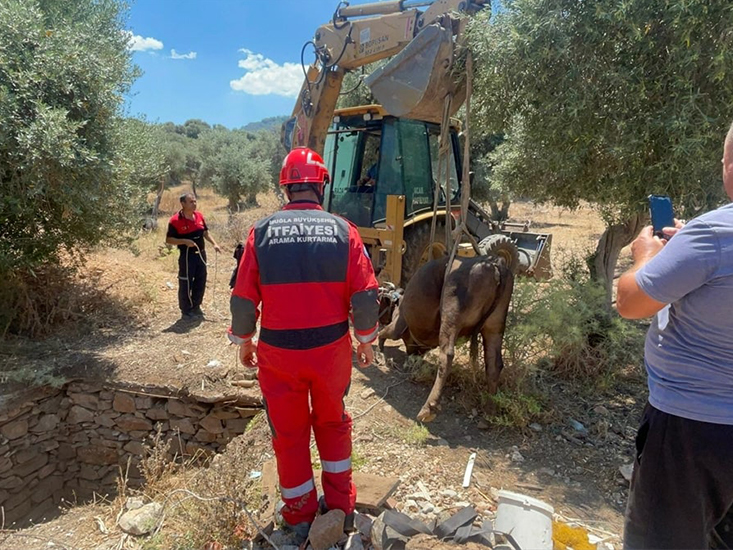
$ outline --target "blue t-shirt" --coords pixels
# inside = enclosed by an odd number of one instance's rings
[[[733,203],[692,220],[670,240],[659,253],[636,273],[636,282],[646,294],[657,301],[669,304],[657,313],[646,336],[645,356],[651,404],[658,409],[677,416],[712,423],[733,425]]]

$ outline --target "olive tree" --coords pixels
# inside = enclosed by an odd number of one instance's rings
[[[646,220],[646,197],[651,193],[670,194],[680,217],[689,218],[721,201],[720,164],[723,138],[733,115],[733,4],[727,0],[598,0],[589,3],[575,0],[504,0],[503,7],[490,23],[484,13],[472,21],[470,41],[476,63],[474,108],[486,131],[505,134],[505,141],[492,153],[492,176],[498,185],[530,198],[572,208],[587,200],[597,206],[607,225],[589,262],[594,279],[605,284],[609,305],[615,265],[621,248],[630,242]]]
[[[201,156],[201,166],[199,170],[199,179],[202,184],[209,184],[220,194],[228,198],[230,214],[238,211],[244,198],[245,206],[256,206],[256,193],[266,190],[270,185],[272,176],[271,161],[266,151],[259,148],[256,135],[240,130],[215,129],[204,133],[198,139]]]
[[[122,109],[124,96],[136,76],[124,28],[124,6],[116,0],[2,0],[0,6],[0,198],[0,273],[7,273],[58,260],[62,252],[75,253],[91,245],[116,239],[132,226],[139,226],[141,219],[133,209],[147,190],[144,184],[157,176],[160,166],[142,147],[135,145],[134,133],[142,127],[123,122]]]

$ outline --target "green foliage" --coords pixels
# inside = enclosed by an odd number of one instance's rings
[[[87,246],[116,239],[141,222],[134,209],[120,204],[139,204],[143,191],[140,180],[150,182],[158,170],[157,163],[135,139],[141,131],[143,142],[147,136],[141,124],[121,121],[123,98],[136,76],[127,46],[128,37],[123,31],[125,14],[122,4],[115,0],[48,0],[37,2],[22,0],[5,0],[0,6],[0,118],[3,122],[0,132],[0,266],[0,273],[56,261],[63,252],[75,253]]]
[[[494,395],[482,394],[482,403],[486,409],[492,410],[492,414],[487,416],[488,421],[495,426],[511,428],[528,426],[532,422],[538,420],[543,410],[538,398],[534,396],[515,389],[507,388],[499,391]]]
[[[200,139],[201,168],[199,174],[201,184],[211,184],[217,192],[228,199],[230,211],[237,211],[244,198],[251,207],[256,201],[256,194],[267,189],[272,183],[273,172],[272,165],[272,151],[264,138],[239,130],[230,131],[217,129],[202,134]]]
[[[363,66],[359,71],[347,72],[344,78],[339,98],[337,104],[337,108],[343,108],[374,104],[378,103],[372,94],[368,86],[363,83],[364,78],[373,72],[381,66],[387,63],[387,60],[383,60]]]
[[[476,65],[474,102],[477,117],[487,132],[506,134],[506,141],[492,154],[492,178],[500,188],[510,189],[515,193],[573,208],[583,199],[598,204],[608,223],[620,221],[644,209],[648,193],[665,193],[671,195],[681,217],[689,217],[721,201],[720,164],[723,138],[733,116],[733,6],[728,0],[600,0],[589,2],[570,0],[507,0],[491,24],[483,12],[471,22],[470,39]]]
[[[543,284],[523,279],[516,280],[504,341],[505,372],[510,374],[513,386],[522,387],[537,365],[544,366],[562,377],[568,378],[586,376],[591,383],[628,366],[641,364],[643,349],[643,333],[638,324],[623,319],[605,309],[605,291],[601,285],[591,281],[582,261],[572,258],[562,275]]]
[[[255,132],[266,131],[273,132],[279,135],[282,124],[290,117],[286,116],[278,116],[274,117],[267,117],[259,121],[249,123],[242,127],[242,130],[255,133]]]

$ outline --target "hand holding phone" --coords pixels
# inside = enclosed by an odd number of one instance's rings
[[[660,238],[667,238],[662,231],[664,227],[675,227],[675,222],[671,199],[667,196],[663,195],[648,195],[650,213],[654,235]]]

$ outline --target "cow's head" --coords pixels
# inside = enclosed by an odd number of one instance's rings
[[[385,286],[380,287],[378,296],[379,302],[379,322],[382,327],[390,324],[393,318],[395,312],[399,305],[403,293],[402,289],[398,289],[391,283],[386,283]]]

